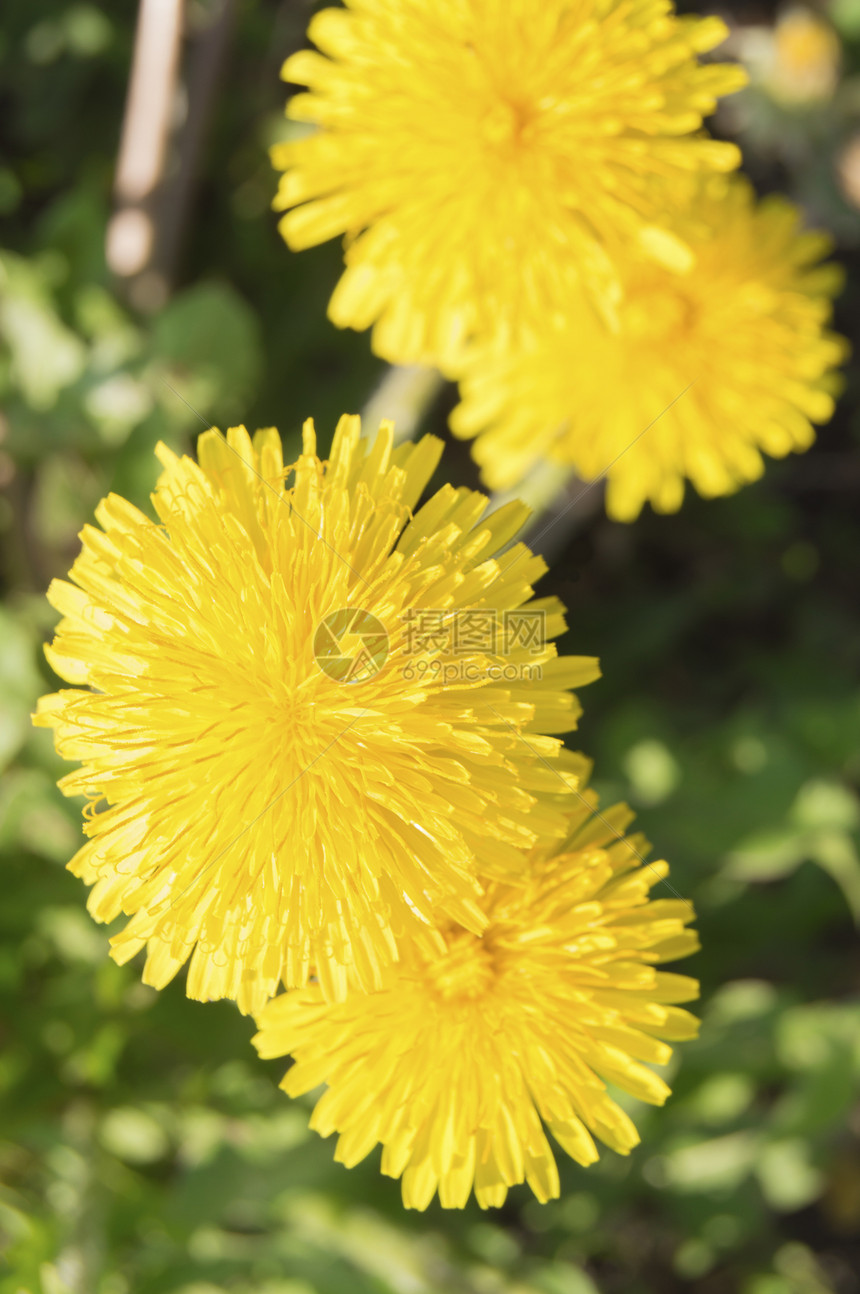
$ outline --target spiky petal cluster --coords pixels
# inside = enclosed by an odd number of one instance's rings
[[[564,845],[533,855],[524,884],[494,883],[481,901],[489,922],[481,937],[452,924],[443,954],[412,953],[386,972],[381,989],[371,993],[352,991],[344,1002],[329,1005],[316,985],[271,1000],[258,1019],[257,1049],[264,1058],[291,1054],[295,1061],[281,1085],[293,1097],[327,1083],[310,1123],[322,1135],[340,1132],[335,1158],[351,1167],[382,1142],[382,1172],[400,1178],[405,1206],[424,1209],[437,1191],[444,1207],[464,1207],[473,1188],[481,1207],[502,1205],[509,1187],[526,1180],[540,1201],[559,1194],[558,1170],[545,1130],[581,1165],[598,1159],[594,1137],[624,1155],[639,1141],[634,1125],[607,1091],[608,1082],[642,1100],[660,1105],[670,1090],[648,1064],[665,1064],[672,1052],[666,1041],[694,1037],[697,1021],[677,1005],[699,995],[695,979],[654,969],[655,965],[696,951],[691,904],[679,899],[649,900],[649,890],[669,872],[665,862],[638,866],[644,841],[620,834],[630,815],[623,805],[592,817],[597,798],[588,792],[573,819]]]
[[[412,515],[442,450],[435,437],[395,449],[390,424],[371,442],[362,441],[357,417],[339,423],[328,463],[317,458],[313,424],[306,424],[303,456],[285,472],[278,432],[208,431],[198,440],[198,463],[158,447],[164,470],[152,497],[158,524],[115,494],[101,502],[68,582],[55,581],[48,596],[63,617],[47,657],[57,672],[76,687],[42,699],[36,722],[53,728],[59,753],[84,765],[60,783],[67,795],[85,795],[87,842],[69,866],[92,887],[89,908],[99,921],[132,916],[113,942],[113,955],[122,962],[147,946],[146,981],[162,987],[191,955],[187,992],[196,998],[236,997],[244,1010],[257,1009],[280,985],[302,986],[313,967],[328,995],[342,994],[348,969],[366,988],[378,983],[382,967],[411,941],[440,946],[439,924],[453,919],[478,932],[484,925],[480,878],[505,874],[540,832],[561,835],[578,765],[549,734],[575,728],[579,709],[569,687],[598,677],[594,658],[558,658],[554,646],[514,645],[505,661],[509,683],[491,675],[487,654],[467,656],[468,677],[452,680],[431,667],[447,645],[424,643],[417,663],[408,617],[417,608],[530,608],[544,614],[548,640],[564,629],[563,607],[554,599],[533,600],[531,586],[545,565],[521,543],[494,557],[519,529],[528,511],[518,504],[485,517],[486,497],[446,485]],[[315,631],[328,614],[362,607],[378,618],[390,637],[387,661],[378,672],[350,686],[323,671],[314,655]]]
[[[273,161],[283,174],[275,207],[287,211],[279,227],[293,250],[347,235],[346,270],[331,300],[329,315],[338,326],[374,327],[373,349],[393,361],[450,363],[473,330],[517,327],[519,317],[561,305],[577,282],[585,282],[606,311],[618,300],[613,258],[616,247],[631,242],[663,260],[686,265],[689,255],[667,225],[691,174],[733,169],[740,159],[736,146],[695,134],[721,95],[737,89],[746,79],[737,66],[698,63],[696,56],[721,42],[727,30],[717,18],[677,18],[668,0],[348,0],[345,9],[325,9],[312,19],[308,34],[321,52],[301,51],[285,62],[283,78],[310,88],[289,101],[288,116],[320,126],[317,132],[274,147]]]
[[[845,341],[827,329],[842,271],[832,263],[820,264],[830,245],[826,235],[801,230],[798,210],[784,198],[772,197],[758,203],[746,180],[719,176],[705,184],[682,229],[697,258],[692,272],[680,276],[641,258],[628,265],[617,331],[605,328],[582,299],[571,298],[565,314],[536,328],[520,346],[477,347],[462,370],[461,403],[452,416],[452,427],[459,436],[478,436],[474,454],[490,487],[510,487],[543,455],[572,466],[585,481],[607,474],[607,509],[615,519],[633,520],[648,499],[658,511],[671,512],[681,506],[685,477],[706,497],[726,494],[762,474],[762,451],[776,457],[807,449],[814,439],[813,425],[830,419],[839,383],[835,368],[846,355]]]

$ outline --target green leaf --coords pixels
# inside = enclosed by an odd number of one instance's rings
[[[796,830],[783,828],[758,833],[749,837],[734,849],[727,857],[723,872],[728,878],[750,882],[776,880],[794,871],[803,862],[806,855],[802,839]]]
[[[757,1159],[755,1170],[765,1197],[772,1208],[780,1212],[793,1212],[806,1206],[819,1197],[825,1184],[822,1175],[810,1162],[808,1144],[799,1138],[771,1143],[763,1147]]]
[[[856,922],[860,925],[860,858],[853,840],[847,835],[837,832],[820,832],[810,846],[810,858],[830,875],[840,888]]]
[[[823,780],[815,780],[807,783],[800,789],[790,812],[790,819],[800,830],[831,829],[853,830],[860,825],[860,803],[855,794],[842,784]]]
[[[261,335],[257,316],[235,289],[224,283],[208,282],[191,287],[171,300],[157,318],[153,329],[152,356],[166,368],[165,378],[175,387],[180,396],[166,389],[162,401],[179,421],[199,416],[221,424],[229,417],[240,416],[259,376],[261,360]],[[181,399],[188,402],[193,412],[182,408]]]
[[[27,262],[9,252],[0,253],[0,331],[11,355],[10,377],[27,403],[37,410],[47,410],[55,404],[61,390],[75,382],[84,370],[86,359],[86,347],[79,337],[63,323],[56,310],[38,262]]]
[[[158,1161],[166,1155],[170,1144],[169,1136],[155,1116],[142,1108],[120,1107],[109,1111],[103,1118],[99,1132],[100,1141],[107,1150],[122,1160],[135,1164],[144,1164]]]
[[[7,609],[0,607],[0,770],[6,767],[28,737],[31,727],[30,714],[43,687],[41,678],[35,664],[35,644],[32,632]]]
[[[666,1156],[666,1172],[669,1183],[676,1188],[693,1192],[726,1191],[736,1189],[752,1169],[759,1151],[760,1139],[755,1133],[743,1131],[685,1146]]]

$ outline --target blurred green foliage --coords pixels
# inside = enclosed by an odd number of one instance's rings
[[[855,926],[860,913],[860,623],[857,576],[860,536],[857,380],[851,372],[838,418],[807,457],[771,465],[764,480],[729,500],[688,500],[679,516],[615,526],[597,511],[565,518],[566,535],[545,586],[570,605],[569,649],[602,656],[605,680],[587,690],[580,738],[605,798],[629,798],[680,892],[696,900],[704,951],[688,968],[704,982],[702,1039],[681,1047],[666,1110],[636,1110],[644,1144],[627,1162],[608,1154],[589,1171],[564,1164],[562,1199],[540,1207],[522,1189],[498,1212],[406,1214],[374,1157],[350,1173],[332,1162],[331,1147],[306,1130],[308,1106],[278,1092],[279,1066],[258,1062],[248,1044],[254,1027],[229,1004],[191,1004],[178,982],[159,995],[107,959],[107,933],[87,918],[82,887],[63,868],[80,840],[80,811],[54,788],[61,769],[47,734],[28,724],[37,695],[55,685],[40,650],[55,620],[42,592],[74,559],[78,531],[103,493],[114,488],[143,505],[155,480],[154,442],[189,447],[202,421],[278,424],[289,442],[312,413],[326,442],[337,416],[368,401],[383,371],[363,337],[335,332],[324,309],[338,271],[337,246],[290,256],[275,232],[266,148],[281,127],[280,60],[302,41],[308,5],[245,0],[217,101],[176,292],[154,317],[127,306],[104,268],[104,231],[134,30],[135,4],[5,0],[0,48],[2,164],[0,168],[0,529],[4,602],[0,615],[0,931],[0,1294],[674,1294],[853,1294],[860,1289],[860,967]],[[842,152],[860,127],[860,5],[834,0],[830,10],[842,41],[842,81],[825,100],[785,106],[755,84],[722,125],[738,133],[755,180],[788,190],[834,230],[852,268],[860,220],[838,176]],[[455,482],[475,482],[466,447],[452,443],[442,472]],[[839,326],[855,334],[860,288],[850,275]],[[442,435],[452,394],[443,391],[424,420]],[[775,13],[766,4],[738,15],[768,32]]]

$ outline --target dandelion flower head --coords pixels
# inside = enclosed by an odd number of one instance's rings
[[[777,457],[807,449],[814,440],[814,426],[831,418],[839,382],[835,368],[846,356],[845,342],[829,330],[833,297],[842,280],[839,266],[821,261],[831,247],[826,235],[801,229],[798,209],[777,195],[757,202],[750,185],[739,177],[717,177],[706,182],[686,222],[685,235],[695,254],[695,268],[681,276],[640,257],[627,266],[617,332],[605,327],[583,299],[571,299],[565,316],[535,328],[521,346],[477,346],[461,370],[461,402],[450,422],[457,435],[478,437],[473,453],[490,488],[511,488],[541,455],[571,465],[587,482],[607,474],[607,511],[618,520],[633,520],[646,502],[667,513],[681,506],[686,477],[705,498],[729,493],[763,473],[762,452]]]
[[[699,995],[696,980],[655,968],[697,950],[690,903],[674,898],[651,899],[648,891],[668,874],[665,862],[639,866],[644,840],[621,835],[630,814],[623,804],[595,816],[596,797],[584,794],[563,845],[533,853],[524,882],[492,884],[482,900],[489,922],[481,936],[451,924],[444,951],[427,956],[414,952],[386,971],[382,987],[371,994],[353,990],[342,1003],[328,1004],[317,985],[285,994],[266,1004],[254,1042],[262,1057],[294,1056],[282,1086],[294,1097],[327,1083],[310,1123],[323,1137],[338,1131],[336,1159],[351,1167],[382,1143],[382,1173],[401,1178],[405,1206],[424,1210],[437,1192],[444,1207],[463,1207],[473,1190],[481,1207],[502,1205],[510,1186],[526,1181],[541,1202],[559,1194],[558,1169],[547,1134],[580,1165],[597,1160],[596,1140],[625,1155],[639,1142],[636,1127],[608,1090],[608,1083],[652,1105],[664,1103],[670,1088],[649,1065],[664,1065],[672,1054],[667,1042],[695,1036],[697,1020],[678,1005]]]
[[[67,795],[84,795],[87,841],[69,865],[92,889],[88,907],[99,921],[132,918],[111,943],[120,962],[146,947],[145,980],[161,988],[190,957],[187,993],[196,998],[235,997],[244,1010],[258,1009],[280,984],[301,986],[313,971],[329,996],[341,995],[350,972],[367,988],[410,939],[439,946],[441,921],[482,929],[481,878],[507,874],[541,831],[562,836],[578,765],[554,735],[575,728],[580,707],[570,689],[599,675],[594,658],[559,658],[551,639],[566,627],[560,602],[532,597],[532,584],[546,567],[523,544],[509,544],[528,512],[518,503],[484,517],[488,500],[476,492],[444,486],[416,511],[416,505],[440,458],[441,442],[432,437],[394,449],[392,426],[363,441],[357,417],[343,418],[327,462],[317,457],[314,427],[306,423],[303,455],[285,470],[278,432],[208,431],[198,439],[198,463],[159,446],[163,472],[152,497],[157,523],[116,494],[102,501],[67,581],[54,581],[48,597],[63,616],[47,658],[73,687],[42,699],[35,722],[53,728],[58,752],[83,766],[60,783]],[[409,616],[422,607],[450,617],[463,607],[499,615],[514,607],[541,618],[546,641],[511,647],[501,675],[485,649],[466,656],[467,676],[450,679],[436,668],[446,643],[408,644]],[[387,654],[377,671],[349,684],[322,669],[314,650],[320,623],[357,608],[375,616],[388,638]]]
[[[682,188],[695,173],[731,170],[740,161],[736,146],[697,133],[720,96],[743,85],[746,76],[737,65],[699,63],[697,56],[721,42],[727,30],[718,18],[677,17],[668,0],[390,0],[348,0],[344,9],[325,9],[313,17],[308,32],[318,51],[299,51],[284,64],[283,79],[308,87],[287,105],[290,118],[319,127],[314,133],[274,146],[273,162],[283,172],[275,206],[286,213],[279,228],[294,251],[346,234],[346,268],[330,303],[329,316],[339,327],[374,328],[373,349],[394,362],[424,361],[448,366],[473,331],[515,326],[523,312],[548,310],[582,281],[608,311],[617,294],[612,248],[631,240],[659,259],[684,265],[688,254],[666,224]]]

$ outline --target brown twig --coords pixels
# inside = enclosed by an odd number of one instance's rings
[[[107,228],[106,256],[109,267],[119,277],[130,281],[140,278],[150,267],[156,243],[156,208],[159,191],[163,181],[175,108],[184,0],[140,0],[132,67],[127,98],[115,182],[116,209]]]

